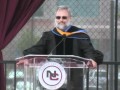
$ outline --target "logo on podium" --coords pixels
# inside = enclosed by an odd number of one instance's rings
[[[39,72],[39,80],[42,86],[47,89],[57,89],[61,87],[65,82],[66,78],[66,73],[63,66],[62,67],[59,63],[53,62],[48,62],[46,63],[42,66],[40,67]]]

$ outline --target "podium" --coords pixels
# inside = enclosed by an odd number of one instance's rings
[[[73,55],[28,55],[24,56],[16,59],[19,60],[23,58],[28,60],[27,61],[28,65],[24,65],[24,90],[63,90],[59,88],[67,88],[64,90],[72,90],[71,87],[71,70],[73,70],[73,71],[77,69],[77,70],[81,71],[82,76],[82,80],[83,79],[86,69],[88,68],[86,64],[86,63],[91,60],[89,59]],[[59,84],[61,80],[63,84],[61,84],[57,86],[58,82]],[[49,81],[48,78],[49,77],[52,81]],[[63,69],[62,70],[59,66],[63,67]],[[57,75],[60,76],[60,80],[57,76]],[[49,86],[42,86],[45,84]],[[48,70],[48,68],[52,70],[53,71]],[[41,79],[43,79],[42,82],[41,81]],[[47,73],[44,72],[47,71]],[[60,74],[60,75],[57,74],[61,73]],[[82,81],[81,81],[82,83],[84,82]],[[46,83],[42,84],[44,82]],[[82,86],[81,86],[82,88],[84,87]],[[51,65],[53,66],[48,66]],[[50,76],[51,74],[51,78]],[[56,68],[53,68],[54,67]],[[64,72],[66,73],[63,73]],[[45,76],[47,77],[44,77]],[[40,77],[42,78],[39,78]],[[65,80],[62,80],[63,79]],[[57,81],[58,80],[60,81]]]

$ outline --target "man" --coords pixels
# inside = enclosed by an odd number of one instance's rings
[[[99,55],[95,53],[96,50],[94,48],[90,40],[90,38],[87,34],[85,30],[77,27],[70,24],[71,20],[71,13],[69,8],[65,6],[59,6],[56,12],[55,21],[55,27],[54,29],[50,31],[44,32],[41,38],[36,45],[35,45],[28,49],[24,50],[24,55],[31,54],[46,54],[63,55],[74,55],[91,59],[91,62],[88,62],[87,64],[89,67],[96,68],[98,63],[99,65],[102,61],[102,59],[97,59],[97,55]],[[71,90],[82,90],[83,88],[82,84],[79,84],[82,82],[81,73],[82,75],[81,70],[77,69],[72,69],[71,72],[72,76],[71,77]],[[18,65],[24,62],[22,60],[17,63]],[[101,56],[100,58],[102,58]],[[62,90],[61,88],[60,90]],[[67,90],[66,88],[65,90]]]

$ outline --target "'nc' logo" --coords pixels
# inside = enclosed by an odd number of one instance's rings
[[[47,71],[47,77],[49,77],[51,81],[52,80],[58,80],[57,76],[59,75],[57,74],[55,70],[53,74],[51,71]]]

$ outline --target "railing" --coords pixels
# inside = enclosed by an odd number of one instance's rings
[[[85,76],[84,81],[84,90],[120,90],[120,62],[102,62],[104,63],[100,65],[95,69],[88,69],[85,75],[83,76]],[[5,76],[6,82],[6,90],[28,90],[30,89],[25,89],[24,84],[24,68],[22,67],[17,68],[16,65],[16,61],[2,61],[4,62],[0,62],[0,65],[4,65]],[[26,84],[28,85],[26,86],[31,87],[29,83]],[[38,90],[40,89],[35,89]]]
[[[87,77],[86,81],[86,85],[87,89],[85,90],[120,90],[120,85],[119,87],[120,81],[120,62],[102,62],[104,63],[100,65],[95,69],[89,69],[89,72],[87,72],[86,79]]]

